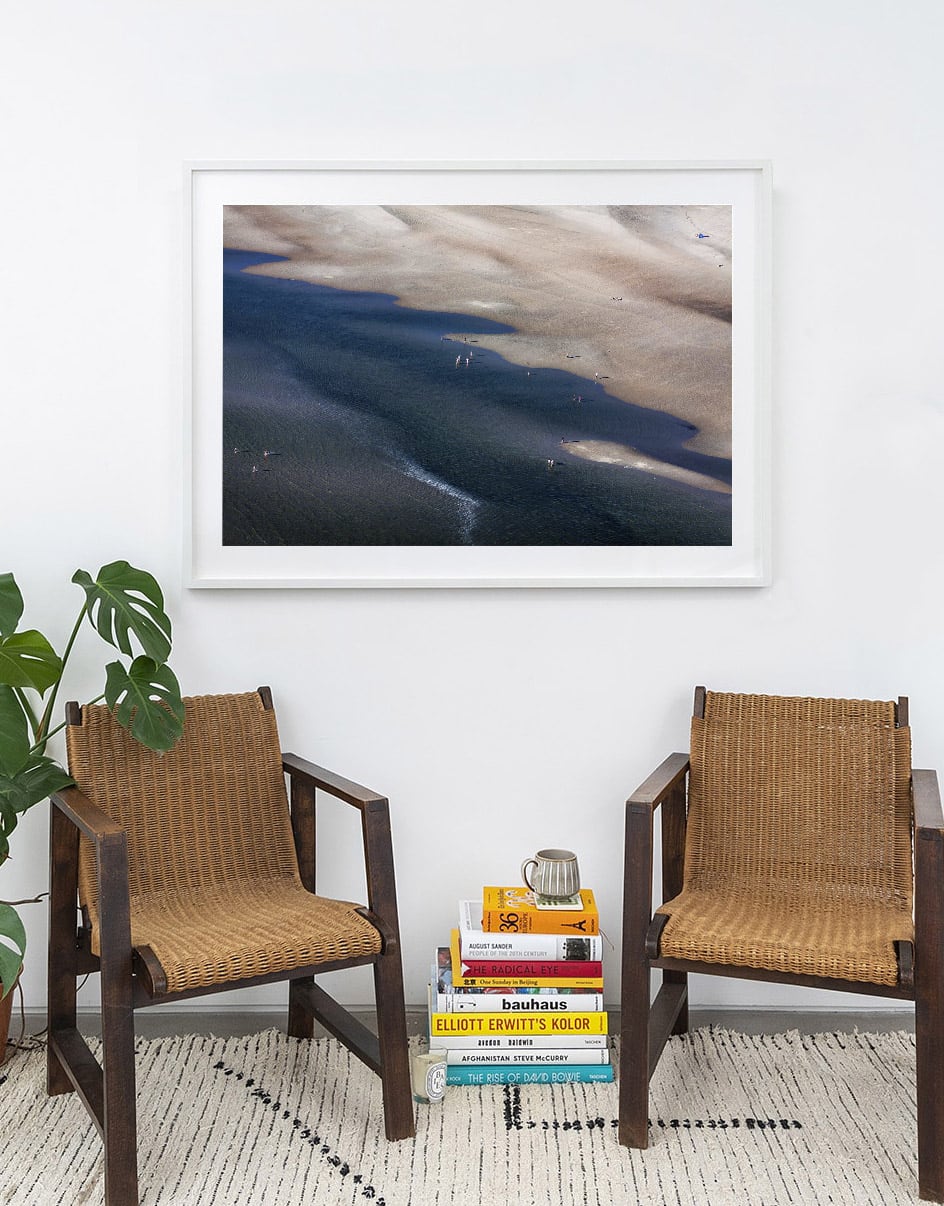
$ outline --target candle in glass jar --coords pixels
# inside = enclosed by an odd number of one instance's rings
[[[412,1062],[412,1092],[415,1101],[426,1104],[442,1101],[446,1087],[446,1051],[432,1050],[414,1055]]]

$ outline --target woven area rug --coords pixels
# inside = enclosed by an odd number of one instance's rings
[[[142,1206],[362,1206],[475,1206],[480,1203],[520,1206],[621,1206],[632,1203],[713,1206],[724,1203],[881,1206],[916,1201],[914,1036],[901,1034],[747,1036],[711,1029],[670,1040],[652,1084],[650,1148],[630,1153],[616,1142],[616,1084],[477,1088],[451,1087],[442,1103],[418,1107],[417,1139],[388,1145],[383,1136],[379,1081],[332,1039],[298,1042],[273,1030],[240,1040],[191,1037],[138,1042],[139,1164]],[[11,1206],[72,1206],[103,1201],[100,1141],[75,1095],[48,1100],[44,1092],[44,1054],[23,1054],[0,1069],[0,1107],[4,1154],[0,1201]]]

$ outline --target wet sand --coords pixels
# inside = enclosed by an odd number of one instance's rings
[[[228,206],[225,211],[225,246],[285,256],[286,260],[249,269],[264,275],[297,279],[348,290],[375,291],[396,295],[406,307],[481,315],[515,327],[515,334],[476,336],[480,344],[525,367],[562,369],[582,376],[612,396],[679,417],[698,428],[689,444],[701,453],[731,457],[730,214],[729,207],[502,207]],[[604,442],[588,441],[574,455],[633,466],[634,449],[624,448],[621,462]],[[685,471],[650,460],[647,470],[680,480]],[[461,329],[442,334],[462,338]]]

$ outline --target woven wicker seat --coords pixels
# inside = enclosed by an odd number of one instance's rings
[[[382,1076],[387,1138],[400,1139],[414,1134],[393,866],[387,800],[281,750],[270,694],[263,687],[257,693],[187,698],[183,736],[171,751],[159,756],[137,743],[103,706],[70,707],[67,734],[70,770],[77,784],[53,799],[49,1004],[49,1089],[52,1094],[78,1088],[105,1136],[106,1201],[112,1206],[137,1202],[134,1125],[133,1008],[138,1006],[282,979],[290,980],[289,1034],[310,1038],[316,1018]],[[315,801],[318,790],[355,806],[361,811],[367,878],[368,907],[315,895]],[[314,974],[365,964],[374,966],[379,1034],[374,1035],[314,983]],[[102,973],[104,1073],[75,1029],[75,978],[93,969]],[[75,944],[76,895],[84,916]],[[286,771],[292,779],[291,809],[285,787]]]
[[[944,827],[935,773],[911,770],[907,703],[711,693],[697,688],[689,755],[672,754],[627,802],[620,1091],[620,1141],[628,1146],[647,1147],[648,1082],[669,1033],[683,1033],[688,1027],[687,976],[690,971],[781,982],[915,1000],[918,1044],[918,1141],[921,1196],[929,1200],[944,1201]],[[662,814],[662,872],[664,903],[651,914],[654,809]],[[663,986],[650,1006],[650,968],[663,968]]]
[[[779,972],[785,974],[860,980],[876,984],[896,985],[899,974],[895,942],[913,940],[911,915],[873,905],[859,906],[853,901],[836,901],[830,909],[827,901],[812,901],[799,894],[760,892],[721,897],[714,891],[688,889],[659,910],[670,917],[661,933],[660,953],[665,957]]]
[[[165,972],[167,993],[193,991],[224,985],[231,981],[271,976],[318,964],[374,957],[382,951],[381,935],[353,904],[311,895],[299,883],[288,880],[268,880],[205,889],[191,894],[176,893],[131,900],[131,938],[133,948],[149,947]]]

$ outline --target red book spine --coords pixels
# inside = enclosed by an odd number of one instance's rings
[[[499,959],[469,960],[462,959],[462,972],[464,976],[473,977],[503,978],[526,977],[549,978],[557,977],[574,978],[603,977],[603,961],[554,961]]]

